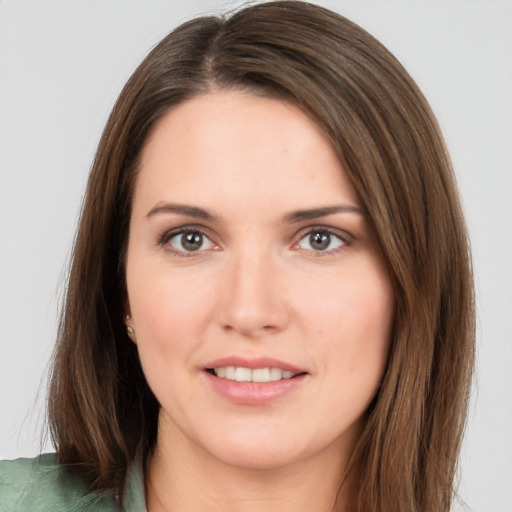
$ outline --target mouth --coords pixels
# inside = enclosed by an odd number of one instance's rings
[[[304,388],[309,373],[305,369],[285,361],[269,357],[246,357],[235,355],[208,362],[203,369],[208,382],[214,392],[218,395],[237,405],[263,406],[283,400]]]
[[[289,370],[285,370],[277,367],[250,368],[241,366],[220,366],[222,367],[207,368],[206,371],[218,378],[238,382],[268,383],[291,379],[305,374],[305,372],[301,372],[295,373]]]

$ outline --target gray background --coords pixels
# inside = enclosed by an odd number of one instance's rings
[[[83,190],[99,136],[122,85],[150,48],[174,26],[198,13],[217,13],[242,2],[129,0],[47,1],[0,0],[0,458],[34,455],[40,451],[46,387],[45,377],[55,335],[58,305],[63,293],[62,283]],[[512,2],[505,0],[342,0],[318,2],[348,16],[375,35],[402,61],[424,91],[437,114],[457,171],[473,244],[478,297],[478,371],[461,463],[460,495],[472,511],[512,512],[512,451]],[[52,450],[49,442],[43,442],[42,450]]]

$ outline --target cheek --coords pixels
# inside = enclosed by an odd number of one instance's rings
[[[146,265],[138,265],[135,260],[132,266],[138,270],[132,274],[128,271],[127,275],[129,300],[132,314],[139,330],[146,332],[153,332],[163,330],[169,333],[184,329],[194,329],[209,301],[210,294],[207,287],[199,285],[201,281],[199,275],[199,283],[197,276],[193,276],[191,272],[177,271],[164,264]]]
[[[157,379],[170,381],[179,377],[180,373],[188,368],[186,364],[191,364],[188,355],[193,353],[201,342],[201,333],[205,328],[208,312],[211,308],[212,298],[211,287],[200,286],[202,276],[192,276],[192,272],[174,271],[167,265],[156,264],[152,265],[146,261],[139,265],[134,254],[127,271],[128,296],[136,333],[139,355],[147,378],[150,384]],[[131,268],[137,271],[130,272]]]
[[[394,293],[388,276],[380,267],[373,265],[366,265],[362,271],[355,270],[348,272],[340,278],[317,283],[301,307],[307,314],[306,320],[313,330],[315,335],[320,342],[318,346],[323,352],[323,358],[327,367],[340,376],[353,375],[355,379],[360,377],[380,380],[387,360],[394,314]],[[316,301],[315,297],[323,297]]]
[[[158,400],[166,403],[174,390],[179,390],[185,399],[189,389],[183,385],[183,378],[190,360],[187,355],[194,349],[193,341],[194,317],[181,299],[185,294],[167,286],[166,280],[161,279],[153,282],[149,281],[135,280],[131,289],[131,306],[137,338],[137,347],[143,371],[149,386],[153,391]]]

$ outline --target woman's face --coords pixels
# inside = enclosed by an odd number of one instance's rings
[[[374,243],[357,196],[330,143],[318,126],[295,107],[280,101],[237,92],[216,92],[191,99],[171,111],[157,124],[144,149],[134,195],[127,256],[128,324],[133,328],[145,376],[161,406],[160,429],[198,453],[229,465],[257,468],[279,467],[293,462],[322,457],[339,458],[348,453],[360,432],[365,411],[379,387],[387,358],[394,307],[392,285]]]

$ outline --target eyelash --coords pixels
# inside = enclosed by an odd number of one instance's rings
[[[195,226],[183,226],[183,227],[164,232],[158,241],[158,245],[163,247],[165,251],[170,253],[179,257],[192,257],[196,256],[196,252],[200,253],[200,250],[196,251],[184,251],[178,250],[172,247],[169,242],[175,237],[187,233],[194,234],[198,234],[211,241],[211,239],[205,231],[199,227]]]
[[[323,226],[311,226],[300,231],[294,238],[299,239],[293,244],[292,248],[296,250],[302,249],[299,244],[308,236],[315,234],[324,234],[330,237],[335,237],[341,241],[340,245],[330,250],[323,250],[305,249],[316,257],[323,257],[339,253],[345,250],[353,242],[353,237],[346,232]],[[201,228],[197,226],[185,226],[165,232],[158,238],[158,245],[163,247],[165,251],[170,253],[179,257],[193,257],[204,251],[200,249],[196,251],[184,251],[176,249],[170,245],[170,241],[174,238],[185,233],[198,234],[210,241],[216,247],[218,247],[211,239],[209,235]]]
[[[324,226],[310,226],[303,230],[298,235],[298,241],[292,246],[295,248],[300,249],[299,245],[305,238],[314,234],[324,234],[330,237],[335,237],[341,241],[341,245],[329,250],[323,250],[305,249],[316,257],[325,257],[343,252],[353,242],[353,237],[346,232]]]

